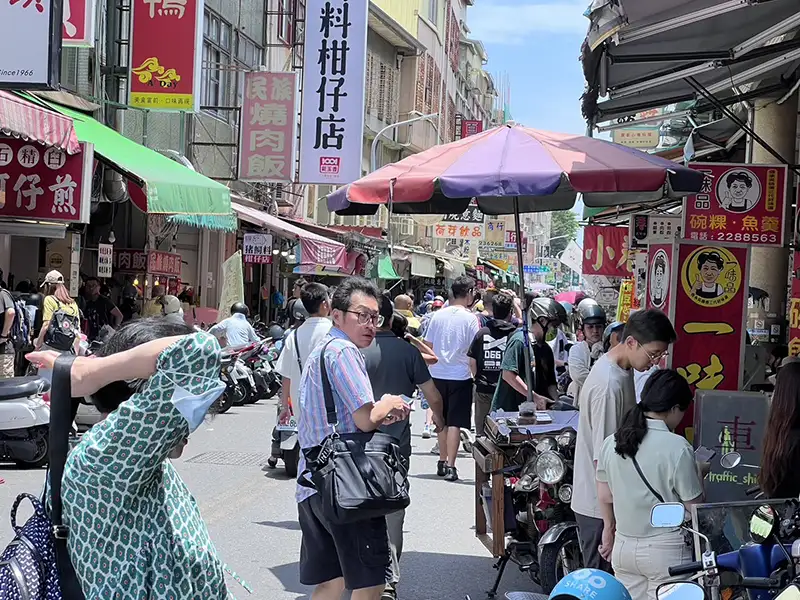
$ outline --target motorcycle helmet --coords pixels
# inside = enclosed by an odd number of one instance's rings
[[[285,331],[283,328],[276,324],[271,326],[270,326],[267,332],[267,337],[268,337],[275,341],[280,340],[284,337]]]
[[[559,304],[563,307],[566,312],[568,316],[572,314],[574,309],[573,305],[569,302],[565,301],[560,301]]]
[[[561,324],[566,325],[568,324],[569,316],[567,311],[563,305],[558,302],[554,302],[554,307],[558,315],[558,318]]]
[[[601,570],[587,568],[572,572],[563,577],[555,586],[550,593],[549,600],[632,600],[631,595],[622,583],[613,576]]]
[[[543,318],[548,320],[561,322],[562,314],[566,319],[566,312],[561,305],[551,298],[544,297],[540,297],[532,300],[530,307],[530,314],[531,320],[537,320]]]
[[[606,327],[603,336],[603,343],[604,351],[608,351],[610,348],[611,340],[611,336],[613,333],[617,333],[621,336],[625,326],[625,324],[621,322],[615,321]]]
[[[249,309],[244,303],[240,302],[235,302],[231,307],[230,311],[231,315],[236,314],[242,314],[247,317],[249,314]]]
[[[302,323],[310,316],[307,310],[302,301],[298,299],[292,305],[292,315],[295,322]]]
[[[607,320],[606,314],[604,310],[594,299],[586,298],[579,303],[576,310],[582,326],[584,324],[600,324],[605,325]]]

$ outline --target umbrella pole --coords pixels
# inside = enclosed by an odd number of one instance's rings
[[[533,402],[533,392],[532,388],[534,382],[532,369],[530,339],[528,324],[529,316],[525,311],[525,291],[522,244],[522,235],[519,206],[519,200],[516,195],[513,200],[514,215],[516,234],[516,248],[518,265],[519,288],[518,292],[522,305],[523,312],[522,323],[524,342],[523,348],[524,352],[527,394],[527,402]]]

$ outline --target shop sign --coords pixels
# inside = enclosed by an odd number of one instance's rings
[[[61,42],[60,36],[51,36],[49,32],[57,30],[61,16],[60,3],[54,0],[3,0],[3,10],[0,22],[0,88],[19,90],[57,88],[60,81],[60,64]]]
[[[704,173],[705,179],[701,193],[687,197],[684,202],[683,239],[772,246],[782,246],[784,239],[784,221],[786,210],[787,186],[787,166],[714,163],[691,163],[691,167]]]
[[[631,247],[646,246],[650,244],[671,244],[677,236],[681,229],[681,221],[682,217],[678,215],[664,215],[644,214],[634,214],[630,220],[630,233]]]
[[[473,135],[483,132],[483,122],[480,120],[461,120],[461,137],[462,139],[467,137]]]
[[[77,223],[88,223],[90,216],[90,202],[92,171],[94,162],[93,145],[81,143],[82,152],[71,156],[59,148],[47,147],[13,138],[0,138],[0,198],[5,197],[5,202],[0,200],[0,217],[11,218],[36,219]]]
[[[95,34],[95,7],[96,3],[92,0],[63,0],[62,33],[62,42],[64,47],[93,47]]]
[[[98,247],[97,274],[98,278],[108,278],[112,277],[113,261],[113,245],[100,243]]]
[[[362,161],[367,37],[369,0],[308,0],[306,7],[303,77],[302,115],[300,138],[300,182],[304,184],[347,184],[360,178],[362,174]]]
[[[793,272],[791,282],[791,296],[789,306],[789,356],[800,356],[800,250],[795,250],[793,256]]]
[[[745,319],[748,294],[748,278],[749,248],[687,243],[680,243],[677,249],[671,283],[674,302],[672,319],[678,338],[669,355],[669,366],[685,377],[694,390],[736,390],[740,388],[743,376]],[[690,427],[693,421],[693,408],[685,416],[683,426]]]
[[[660,142],[660,125],[650,123],[638,125],[636,121],[657,116],[663,113],[663,109],[658,108],[648,110],[629,117],[624,117],[617,119],[617,123],[630,123],[629,127],[612,130],[612,141],[625,146],[643,149],[649,149],[656,148]]]
[[[648,261],[648,251],[644,249],[631,250],[633,270],[633,293],[632,308],[637,310],[641,308],[645,302]]]
[[[222,264],[222,282],[220,298],[218,309],[218,319],[223,319],[230,316],[230,308],[235,302],[244,302],[244,291],[243,268],[242,255],[241,251],[237,251]]]
[[[444,214],[442,220],[434,225],[433,230],[433,238],[444,239],[473,240],[482,241],[485,236],[484,214],[479,210],[477,203],[471,203],[463,213],[448,214]]]
[[[271,234],[263,234],[245,233],[243,236],[243,257],[245,263],[262,264],[271,264],[272,260],[272,248],[273,242]]]
[[[141,250],[131,249],[115,249],[113,255],[113,265],[116,270],[123,272],[143,273],[147,271],[147,253]]]
[[[147,254],[147,265],[148,263],[147,273],[155,275],[161,275],[169,277],[181,277],[182,259],[180,254],[160,251],[149,251]]]
[[[504,238],[504,250],[511,252],[516,252],[517,248],[517,232],[514,230],[506,230]],[[523,246],[523,254],[527,253],[527,249],[528,243],[527,237],[523,234],[522,242]]]
[[[632,308],[633,308],[634,290],[634,283],[632,279],[625,279],[622,283],[620,289],[616,313],[616,321],[623,323],[627,322]]]
[[[70,265],[69,288],[69,292],[72,297],[77,297],[80,285],[80,269],[81,247],[81,234],[73,232],[70,237]]]
[[[501,251],[504,249],[506,221],[502,219],[487,219],[485,222],[485,231],[484,238],[480,244],[481,249]]]
[[[203,37],[204,0],[132,0],[130,6],[131,31],[129,45],[128,104],[135,107],[157,110],[195,112],[200,108],[201,61]]]
[[[657,309],[669,314],[670,306],[671,265],[673,248],[673,244],[655,244],[649,247],[648,259],[645,306],[649,309]]]
[[[632,273],[629,261],[629,233],[627,227],[610,227],[590,226],[584,228],[584,246],[582,270],[584,275],[601,275],[619,277],[630,277]]]
[[[297,110],[296,106],[297,72],[247,72],[244,76],[244,95],[240,123],[239,158],[239,179],[245,181],[272,182],[292,182],[294,178],[294,166]]]

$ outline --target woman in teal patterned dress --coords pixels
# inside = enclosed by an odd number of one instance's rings
[[[69,528],[68,551],[87,600],[138,600],[143,599],[222,600],[228,597],[223,567],[194,499],[168,458],[179,456],[191,432],[199,426],[212,403],[221,395],[219,343],[210,335],[200,332],[180,337],[167,337],[141,344],[123,352],[95,358],[76,358],[72,368],[72,396],[90,396],[107,386],[119,386],[123,380],[135,388],[132,395],[86,434],[68,457],[63,480],[64,522]],[[52,368],[56,354],[49,351],[29,354],[30,361]],[[149,319],[134,322],[118,331],[114,337],[126,335],[126,328],[147,328]]]

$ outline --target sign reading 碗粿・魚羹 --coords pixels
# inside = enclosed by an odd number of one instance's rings
[[[204,0],[132,0],[130,6],[131,30],[129,44],[128,103],[134,107],[156,110],[195,112],[200,108],[201,61],[203,33]],[[215,43],[223,43],[218,38]]]
[[[306,7],[303,77],[302,112],[300,139],[300,158],[299,179],[302,184],[347,184],[361,178],[364,117],[365,75],[369,0],[308,0]]]
[[[294,180],[296,127],[296,87],[297,77],[295,72],[249,72],[244,74],[244,95],[240,123],[239,160],[239,179],[243,181],[272,182],[290,182]]]
[[[783,165],[730,164],[724,163],[693,163],[689,166],[706,174],[701,193],[686,197],[684,203],[682,237],[689,240],[741,243],[753,245],[782,246],[784,239],[788,167]]]
[[[51,35],[52,31],[60,32],[61,26],[61,4],[52,0],[2,0],[0,17],[0,88],[21,90],[57,88],[60,82],[61,53],[62,43],[60,35]]]
[[[749,247],[682,242],[678,245],[671,277],[671,316],[678,338],[669,353],[669,366],[679,371],[695,390],[738,390],[742,384],[744,353],[744,323],[748,294]],[[693,418],[693,408],[689,407],[682,425],[690,428]]]

